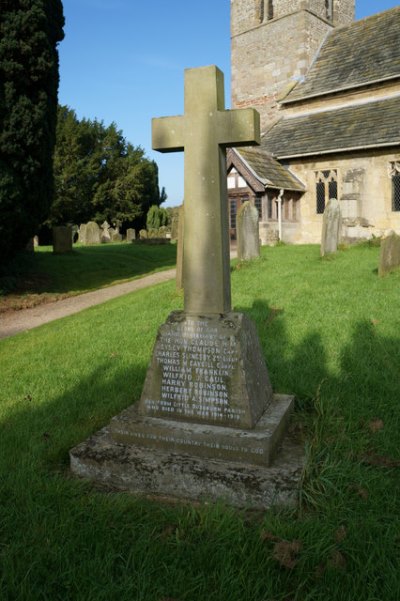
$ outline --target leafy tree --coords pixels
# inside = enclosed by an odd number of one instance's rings
[[[61,0],[2,0],[0,10],[0,209],[2,217],[0,224],[0,255],[5,262],[18,250],[24,247],[39,225],[47,216],[53,197],[52,153],[54,148],[57,110],[57,96],[59,79],[57,45],[63,38],[64,17]]]
[[[160,207],[156,205],[152,205],[147,213],[146,224],[148,230],[153,229],[159,229],[160,227],[169,225],[170,221],[170,216],[168,210],[164,208]]]
[[[78,119],[74,111],[66,107],[59,107],[59,113],[57,129],[57,141],[54,160],[56,189],[56,199],[51,210],[49,224],[81,223],[91,220],[99,222],[106,220],[111,223],[121,222],[124,228],[130,226],[141,227],[149,207],[153,204],[159,204],[166,198],[165,189],[160,193],[158,186],[158,169],[156,164],[148,159],[141,147],[135,147],[126,141],[122,133],[114,123],[106,127],[102,122]]]

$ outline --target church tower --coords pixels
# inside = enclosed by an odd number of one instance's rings
[[[231,28],[232,108],[254,107],[261,113],[261,131],[266,131],[278,117],[277,101],[282,97],[305,75],[326,35],[335,27],[352,23],[355,12],[355,0],[231,0]]]

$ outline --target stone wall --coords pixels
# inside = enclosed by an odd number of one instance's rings
[[[304,243],[320,243],[322,223],[323,214],[316,214],[315,172],[319,171],[336,169],[338,173],[338,198],[342,206],[343,214],[343,235],[349,239],[368,238],[385,235],[388,231],[393,230],[400,234],[400,212],[392,212],[392,182],[389,173],[390,161],[400,160],[400,155],[383,151],[379,152],[368,152],[322,157],[317,160],[312,159],[292,162],[290,166],[291,171],[307,186],[307,191],[301,198],[300,220],[301,224],[301,235],[294,241]]]
[[[305,75],[323,39],[333,26],[305,10],[266,22],[243,33],[233,35],[231,50],[232,72],[232,108],[254,107],[261,113],[261,128],[264,132],[278,116],[277,100],[286,94],[296,81]],[[244,15],[239,26],[235,23],[235,14],[242,15],[243,8],[234,9],[238,2],[234,1],[232,7],[232,32],[238,32],[245,21]],[[253,10],[253,20],[255,15]]]

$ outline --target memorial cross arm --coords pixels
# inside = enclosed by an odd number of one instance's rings
[[[242,109],[218,111],[218,122],[220,134],[220,146],[225,148],[234,146],[237,147],[252,145],[259,145],[261,140],[260,137],[260,114],[255,110],[250,108],[248,109]]]
[[[184,116],[174,116],[170,117],[152,118],[152,149],[162,152],[176,152],[184,150]]]

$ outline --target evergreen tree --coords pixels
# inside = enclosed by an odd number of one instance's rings
[[[158,183],[158,169],[156,163],[147,159],[142,147],[135,147],[126,141],[122,133],[114,123],[106,127],[102,122],[78,119],[74,111],[66,107],[60,107],[57,126],[57,140],[54,158],[56,193],[48,222],[52,225],[71,223],[81,224],[93,219],[99,223],[106,220],[110,223],[121,222],[123,229],[130,226],[142,227],[149,207],[153,204],[160,204],[166,197],[165,190],[160,194]]]
[[[54,148],[57,110],[57,97],[59,77],[57,44],[63,39],[64,18],[61,0],[2,0],[0,14],[0,211],[2,217],[0,223],[0,255],[5,262],[18,250],[26,245],[28,239],[34,235],[37,227],[47,216],[53,197],[52,153]]]

